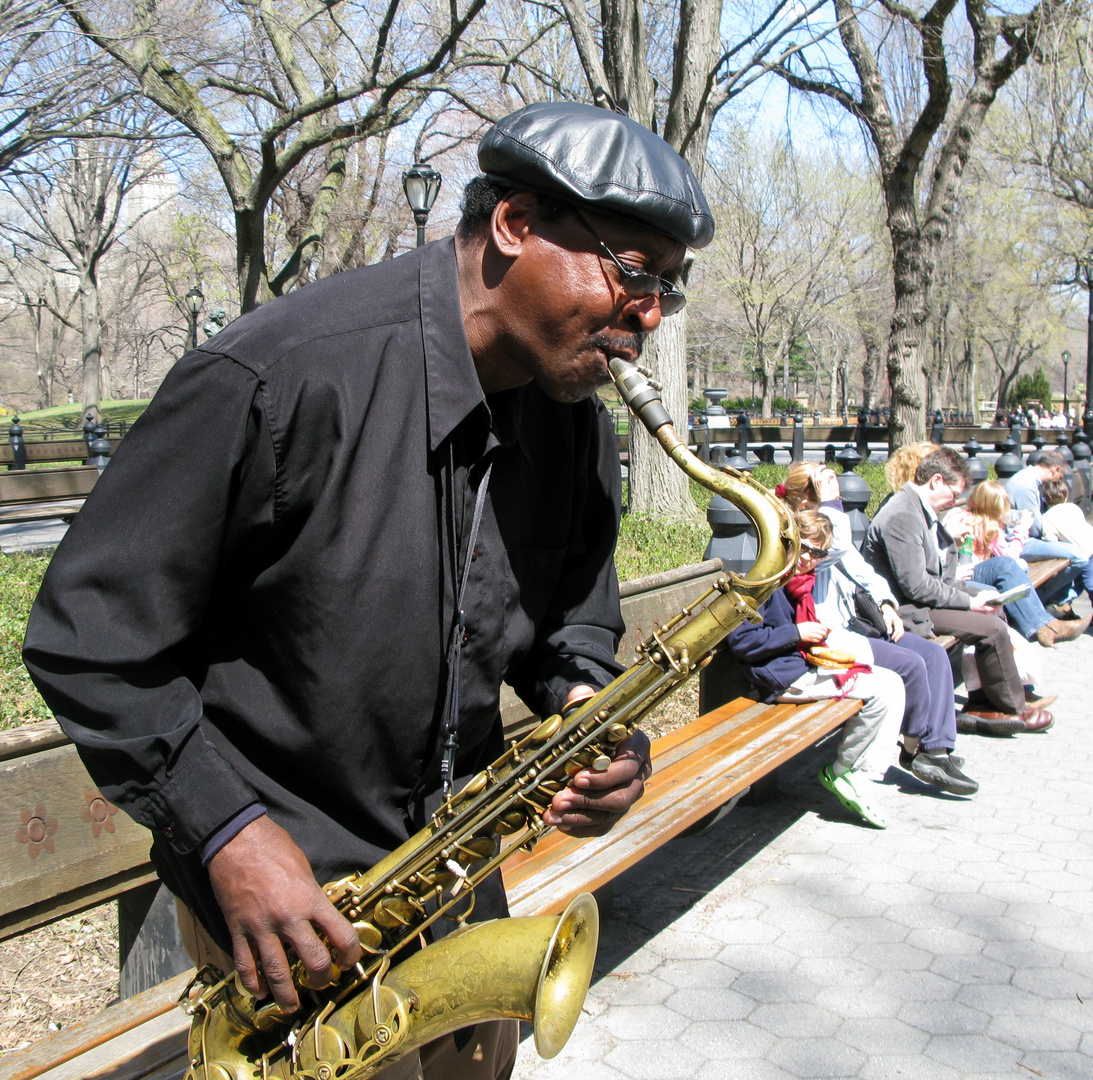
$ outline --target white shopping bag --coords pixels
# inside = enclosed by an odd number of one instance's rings
[[[1028,642],[1010,626],[1008,631],[1015,654],[1014,658],[1023,686],[1035,686],[1042,678],[1042,663],[1038,645]],[[966,690],[970,692],[981,689],[981,681],[975,659],[974,647],[966,646],[962,656],[962,670]]]

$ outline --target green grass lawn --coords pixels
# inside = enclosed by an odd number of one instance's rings
[[[20,650],[30,609],[49,560],[48,554],[0,554],[0,729],[11,729],[24,724],[49,718],[49,712],[34,688],[20,658]],[[630,580],[700,561],[711,534],[704,521],[666,523],[642,514],[628,514],[623,517],[616,557],[619,580]],[[858,469],[870,485],[873,494],[868,513],[873,513],[887,489],[882,466],[866,463]],[[786,466],[758,465],[753,473],[756,479],[771,487],[784,479]],[[708,490],[692,482],[692,494],[703,515],[712,496]]]
[[[84,422],[84,413],[81,405],[73,404],[32,411],[20,414],[20,423],[24,430],[24,440],[42,439],[48,429],[64,428],[72,431],[74,435],[82,436],[82,426]],[[101,403],[100,411],[104,420],[113,423],[124,421],[130,424],[141,415],[149,403],[148,399],[134,400],[106,400]]]

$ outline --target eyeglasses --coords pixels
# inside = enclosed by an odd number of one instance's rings
[[[579,211],[573,211],[619,271],[621,288],[632,299],[642,299],[651,296],[658,296],[662,316],[667,317],[680,311],[686,305],[686,296],[675,284],[648,271],[640,271],[629,268],[621,263]]]
[[[814,558],[820,559],[824,557],[828,554],[830,549],[816,547],[806,542],[800,541],[800,547],[801,551],[810,555]]]

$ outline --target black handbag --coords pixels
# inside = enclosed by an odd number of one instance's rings
[[[857,615],[849,619],[847,629],[869,638],[888,639],[888,630],[880,607],[867,590],[858,584],[838,561],[835,565],[854,585],[853,604]]]

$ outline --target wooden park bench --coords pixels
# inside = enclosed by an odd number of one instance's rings
[[[69,519],[77,513],[98,479],[99,469],[94,464],[44,469],[0,471],[0,524],[6,524],[56,518]]]
[[[782,764],[842,724],[861,704],[853,700],[770,706],[739,696],[653,742],[654,771],[643,798],[607,837],[583,841],[549,834],[528,854],[516,854],[502,869],[514,915],[558,913],[577,892],[601,889],[624,870],[681,833],[704,822]],[[149,834],[101,798],[60,729],[50,722],[5,735],[7,759],[0,762],[2,807],[14,827],[0,834],[0,939],[115,897],[123,897],[154,880],[148,858]],[[173,1080],[184,1070],[188,1021],[175,1002],[193,972],[183,971],[33,1046],[0,1059],[0,1080]],[[652,620],[670,617],[721,570],[717,560],[624,586],[628,646],[619,654],[627,658],[634,642],[652,630]],[[508,706],[507,731],[521,730],[525,720]]]

